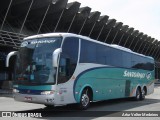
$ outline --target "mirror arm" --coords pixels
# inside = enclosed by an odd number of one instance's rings
[[[9,53],[6,58],[6,67],[9,67],[9,61],[11,57],[18,54],[18,51],[13,51]]]
[[[53,53],[53,65],[54,67],[58,67],[58,58],[59,54],[63,51],[61,50],[63,49],[60,48],[56,49]]]

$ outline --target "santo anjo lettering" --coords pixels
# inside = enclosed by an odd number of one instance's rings
[[[130,72],[126,70],[124,71],[124,75],[122,76],[127,77],[138,78],[142,79],[145,78],[146,74],[145,73],[135,72]]]
[[[31,41],[31,44],[44,43],[54,43],[56,41],[54,40],[40,40],[38,41]]]
[[[21,47],[25,47],[26,46],[29,44],[36,44],[49,43],[54,43],[56,41],[54,40],[39,40],[37,41],[31,41],[30,43],[26,41],[24,41],[21,45]]]

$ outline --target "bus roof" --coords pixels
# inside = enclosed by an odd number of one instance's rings
[[[79,35],[71,33],[62,33],[58,32],[60,33],[51,33],[41,34],[30,36],[23,39],[26,40],[39,38],[48,37],[60,36],[65,37],[72,37],[70,36],[75,37],[77,37],[90,41],[101,44],[105,45],[109,47],[110,47],[124,51],[135,54],[145,57],[152,59],[155,59],[153,57],[149,56],[145,56],[145,55],[134,52],[131,50],[127,48],[114,44],[109,44],[95,40],[90,38],[86,36]]]
[[[77,36],[75,37],[80,36],[82,35],[78,35],[71,33],[48,33],[44,34],[41,34],[30,36],[23,39],[25,40],[39,38],[48,37],[61,36],[65,37],[72,36]]]

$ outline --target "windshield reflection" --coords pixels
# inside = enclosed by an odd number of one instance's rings
[[[54,50],[60,47],[62,38],[60,37],[55,37],[53,38],[45,38],[35,39],[24,41],[21,45],[19,52],[19,53],[16,64],[16,76],[15,78],[17,83],[20,84],[53,84],[57,81],[55,81],[56,75],[55,77],[56,69],[52,64],[52,55]]]

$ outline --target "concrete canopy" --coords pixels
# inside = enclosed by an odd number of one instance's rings
[[[84,35],[92,38],[96,40],[110,44],[117,44],[128,48],[136,52],[154,57],[157,62],[160,60],[160,45],[159,41],[139,31],[132,27],[125,25],[121,22],[117,22],[116,19],[111,19],[106,15],[101,16],[101,14],[99,11],[91,12],[91,7],[80,7],[81,3],[77,2],[68,3],[68,0],[1,0],[0,9],[0,46],[7,46],[14,47],[18,48],[20,44],[23,37],[36,34],[55,32],[69,32]]]

